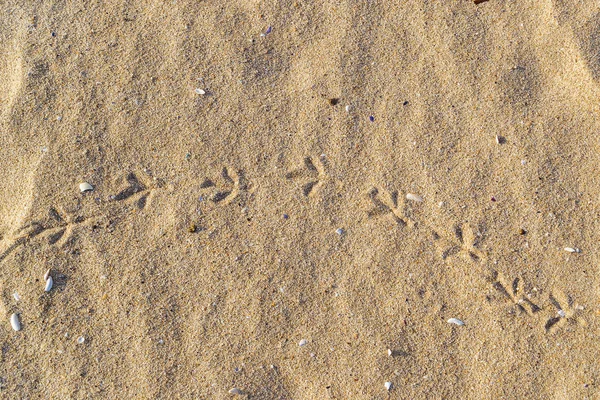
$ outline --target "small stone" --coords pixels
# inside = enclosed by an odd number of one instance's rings
[[[337,230],[336,228],[336,233],[341,236],[342,234],[343,236],[344,230],[342,228],[338,228]]]
[[[83,344],[85,342],[85,338],[82,336],[81,336],[77,339],[77,343],[79,344]]]
[[[21,330],[21,326],[18,315],[19,314],[13,313],[10,318],[10,320],[11,326],[14,331],[19,331]]]
[[[92,191],[93,190],[93,186],[86,182],[84,182],[79,185],[80,192],[83,193],[88,191]]]
[[[390,349],[388,349],[388,356],[392,356],[393,355],[393,351]]]
[[[384,387],[385,385],[385,387],[388,391],[392,389],[393,385],[392,382],[385,382]]]
[[[206,91],[200,88],[196,88],[195,91],[195,93],[199,95],[203,95],[206,94]]]
[[[351,108],[351,107],[350,105],[346,105],[345,107],[345,111],[348,112],[350,112]]]
[[[191,224],[190,224],[188,228],[188,232],[193,233],[195,233],[197,230],[197,225],[193,223]]]
[[[417,202],[423,202],[423,198],[421,196],[410,193],[407,193],[406,198],[409,200]]]
[[[558,310],[557,314],[558,312],[558,314],[561,318],[565,318],[566,316],[566,314],[564,310],[560,309],[561,310]]]
[[[308,343],[306,339],[303,339],[297,344],[301,347],[305,346]]]
[[[242,395],[242,391],[238,388],[233,388],[229,390],[229,394],[236,395]]]

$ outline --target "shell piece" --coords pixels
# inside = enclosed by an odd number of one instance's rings
[[[13,330],[15,331],[19,331],[21,330],[21,326],[18,315],[19,314],[13,313],[10,318],[10,322]]]
[[[206,91],[200,88],[196,88],[195,91],[196,94],[200,95],[204,95],[206,92]]]
[[[242,391],[238,388],[233,388],[229,390],[229,394],[238,395],[242,395]]]
[[[50,275],[46,281],[45,292],[49,292],[52,288],[53,284],[53,279]]]
[[[565,247],[564,250],[568,252],[575,253],[580,253],[581,251],[581,250],[577,248]]]
[[[390,381],[387,382],[386,381],[384,385],[385,387],[388,391],[392,389],[393,385],[392,382],[388,382]]]
[[[303,339],[297,344],[302,347],[303,346],[304,346],[308,343],[306,339]]]
[[[16,301],[20,301],[20,299],[21,299],[19,294],[17,294],[19,293],[15,291],[13,294],[13,296],[15,300]]]
[[[407,193],[406,198],[409,200],[417,202],[423,202],[423,198],[421,196],[410,193]]]
[[[79,344],[83,344],[85,341],[85,337],[81,336],[77,339],[77,343]]]
[[[94,189],[92,185],[86,182],[82,182],[84,183],[80,183],[79,188],[81,193],[88,192],[86,191],[91,191]]]
[[[446,322],[453,324],[460,326],[462,326],[466,324],[462,321],[456,318],[451,318]]]
[[[44,281],[46,281],[50,275],[51,270],[49,268],[46,273],[45,272],[43,279],[44,277]]]

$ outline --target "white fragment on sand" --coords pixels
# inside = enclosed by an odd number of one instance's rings
[[[447,322],[451,324],[455,324],[456,325],[461,326],[465,325],[464,322],[456,318],[450,318]]]
[[[83,344],[85,341],[85,337],[81,336],[77,339],[77,343],[79,344]]]
[[[390,349],[388,349],[388,356],[392,356],[393,355],[393,351]]]
[[[92,191],[93,190],[93,186],[86,182],[84,182],[79,185],[80,192],[83,193],[88,191]]]
[[[206,94],[206,91],[200,88],[196,88],[195,91],[195,93],[199,95],[203,95]]]
[[[571,253],[581,253],[581,250],[577,248],[565,247],[564,250]]]
[[[342,228],[338,228],[337,230],[336,228],[336,232],[338,235],[342,235],[344,232],[344,230]]]
[[[19,331],[21,330],[21,326],[18,315],[15,313],[13,313],[10,318],[10,322],[13,330],[15,331]]]
[[[19,294],[15,291],[13,294],[13,296],[16,302],[17,300],[17,303],[21,299]]]
[[[384,383],[385,388],[389,391],[391,390],[393,386],[392,382],[385,382],[385,385]]]
[[[236,395],[242,395],[242,391],[238,388],[233,388],[229,390],[229,394]]]
[[[438,204],[438,208],[439,206],[440,208],[444,206],[445,203],[442,201],[441,200]]]
[[[559,311],[557,312],[560,317],[565,318],[566,316],[566,314],[564,310],[560,309],[561,310],[557,310]]]
[[[297,344],[301,347],[305,346],[308,343],[306,339],[303,339]]]
[[[50,275],[51,270],[49,268],[44,275],[43,277],[45,282],[46,281]]]
[[[46,281],[45,290],[45,292],[49,292],[52,288],[53,284],[53,279],[50,275]]]
[[[409,200],[417,202],[422,202],[423,200],[423,198],[421,196],[410,193],[407,193],[406,198]]]
[[[346,105],[345,107],[345,111],[348,112],[350,112],[351,108],[351,107],[350,105]]]
[[[499,135],[496,135],[495,139],[497,144],[501,144],[501,139]]]

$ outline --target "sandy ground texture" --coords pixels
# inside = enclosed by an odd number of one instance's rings
[[[437,1],[197,0],[31,1],[0,1],[0,322],[0,397],[10,399],[580,399],[600,397],[599,213],[600,209],[600,6],[597,1],[541,0]],[[54,285],[45,293],[44,273],[49,269]],[[9,321],[16,313],[22,329],[14,332]],[[82,181],[93,185],[93,191],[79,193]]]

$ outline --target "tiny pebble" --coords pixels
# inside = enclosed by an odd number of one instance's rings
[[[196,94],[201,95],[202,95],[206,94],[205,90],[198,88],[196,88],[195,91]]]
[[[18,315],[15,313],[13,313],[10,318],[10,322],[13,329],[13,330],[18,331],[22,330],[21,329],[21,327]]]
[[[421,196],[410,193],[407,193],[406,198],[409,200],[417,202],[422,202],[423,200],[423,198]]]
[[[464,322],[456,318],[451,318],[446,322],[453,324],[460,326],[466,325],[464,323]]]
[[[81,336],[77,339],[77,343],[79,344],[83,344],[85,342],[85,338],[82,336]]]
[[[92,191],[93,190],[93,186],[86,182],[84,182],[79,185],[80,192],[83,193],[88,191]]]
[[[45,290],[45,292],[49,292],[52,288],[53,284],[53,279],[50,275],[46,281]]]
[[[385,382],[384,387],[385,385],[385,387],[388,391],[391,390],[393,385],[392,382]]]
[[[229,394],[237,395],[241,395],[242,393],[243,392],[239,389],[237,388],[233,388],[229,390]]]
[[[344,230],[342,228],[338,228],[337,230],[336,228],[336,232],[338,235],[342,235],[344,232]]]
[[[301,347],[306,345],[308,343],[306,339],[302,339],[301,341],[300,339],[299,346],[301,346]]]

